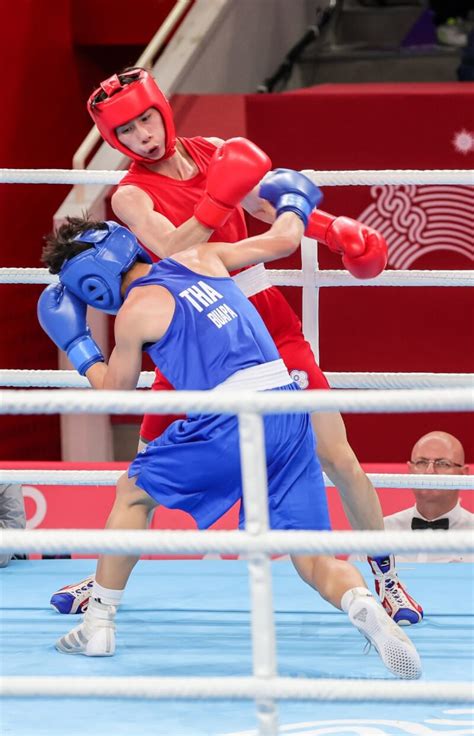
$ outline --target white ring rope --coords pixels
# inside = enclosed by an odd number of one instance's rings
[[[0,529],[0,552],[7,553],[21,550],[28,553],[40,553],[57,554],[69,552],[84,554],[124,554],[128,555],[155,554],[204,554],[208,553],[266,555],[299,553],[304,554],[385,554],[388,548],[392,553],[429,551],[434,552],[474,552],[474,536],[471,531],[380,531],[268,531],[257,535],[244,531],[108,530],[75,529],[57,530],[36,529],[32,530]]]
[[[472,287],[474,283],[474,271],[466,270],[400,270],[384,271],[378,278],[364,280],[355,278],[345,270],[319,270],[314,272],[314,287],[346,287],[369,286],[389,287],[416,286],[428,287],[432,286],[441,287]],[[46,268],[6,268],[0,268],[0,283],[13,284],[44,284],[57,283],[59,279],[57,275],[50,274]],[[300,287],[308,285],[307,280],[308,276],[300,270],[267,270],[271,283],[276,286],[285,286]]]
[[[301,172],[320,186],[368,186],[380,184],[385,185],[431,184],[450,185],[474,185],[474,171],[467,169],[437,170],[356,170],[352,171],[342,170],[321,171],[305,169]],[[99,170],[87,169],[83,170],[57,169],[28,169],[0,168],[0,183],[9,184],[74,184],[115,185],[119,183],[127,172],[123,171]]]
[[[465,412],[474,410],[474,392],[470,388],[393,390],[351,390],[283,392],[234,391],[230,390],[200,391],[100,391],[56,389],[44,390],[0,390],[0,414],[52,414],[65,412],[69,414],[97,413],[120,414],[156,414],[209,413],[237,415],[245,411],[257,414],[315,412],[386,413],[455,411]]]
[[[275,677],[271,678],[247,677],[104,677],[13,676],[0,678],[0,695],[4,697],[98,697],[102,698],[185,699],[189,698],[210,699],[248,700],[272,698],[280,700],[299,700],[361,702],[417,702],[430,703],[434,702],[465,703],[473,701],[473,691],[469,682],[434,682],[316,679]]]
[[[405,185],[409,184],[418,185],[428,184],[449,185],[474,185],[474,170],[463,169],[443,170],[360,170],[321,171],[304,169],[300,171],[319,186],[342,186]]]
[[[474,387],[474,374],[468,373],[392,373],[350,372],[325,372],[324,374],[332,388],[346,389],[351,388],[394,389],[435,388]],[[9,387],[66,388],[80,388],[89,389],[90,385],[87,378],[81,376],[74,370],[44,370],[0,369],[0,386]],[[152,371],[142,371],[139,379],[138,388],[150,388],[154,380],[156,374]]]
[[[434,286],[439,287],[474,287],[474,271],[466,270],[386,270],[378,277],[371,279],[357,279],[344,270],[319,270],[314,272],[314,287],[356,287],[360,286],[383,287],[413,287],[417,286],[426,287]],[[308,286],[308,275],[299,270],[268,270],[271,282],[274,286]]]
[[[125,470],[99,470],[23,469],[13,470],[0,468],[0,483],[18,483],[38,485],[94,486],[101,487],[107,487],[114,486]],[[375,488],[400,489],[413,489],[458,490],[467,491],[474,490],[474,475],[401,474],[381,473],[368,473],[367,476]],[[334,483],[324,473],[323,478],[326,487],[334,487]]]
[[[81,376],[74,370],[29,370],[5,369],[0,371],[0,386],[8,387],[71,388],[91,389],[90,385],[86,377]],[[150,388],[155,378],[155,371],[142,371],[138,383],[138,388]],[[453,384],[459,386],[468,385],[463,378],[459,378],[459,382]],[[469,376],[469,374],[457,374],[460,376]],[[451,375],[449,374],[439,374],[442,375]]]

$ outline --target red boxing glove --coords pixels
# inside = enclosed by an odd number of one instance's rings
[[[326,244],[331,251],[342,255],[343,264],[352,275],[360,279],[374,278],[380,274],[386,267],[388,256],[388,248],[385,240],[377,231],[350,218],[344,217],[336,217],[315,209],[309,220],[305,234]]]
[[[225,223],[234,209],[242,200],[260,181],[271,168],[271,161],[265,153],[250,141],[241,137],[228,139],[214,154],[208,167],[206,192],[196,206],[194,215],[199,222],[210,229],[216,229]]]

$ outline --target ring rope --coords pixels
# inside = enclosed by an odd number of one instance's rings
[[[400,388],[404,389],[427,388],[474,387],[474,373],[404,373],[340,372],[325,372],[324,374],[332,388],[346,389],[351,388],[380,388],[389,389]],[[74,370],[50,370],[0,369],[0,386],[9,387],[66,388],[91,388],[87,378],[81,376]],[[141,371],[137,388],[147,388],[151,387],[155,378],[155,371]]]
[[[474,700],[472,686],[467,682],[436,682],[357,680],[316,679],[275,677],[270,678],[248,677],[139,677],[104,677],[12,676],[0,678],[0,695],[4,697],[98,697],[102,698],[185,699],[189,698],[210,699],[251,700],[272,698],[280,700],[298,700],[362,702],[418,702],[430,703],[442,701],[456,703],[468,703]]]
[[[399,270],[385,271],[378,277],[371,279],[357,279],[344,270],[316,270],[313,277],[315,287],[346,287],[371,286],[400,287],[404,286],[441,287],[472,287],[474,283],[474,271],[466,270]],[[58,276],[51,274],[44,268],[5,268],[0,268],[0,283],[13,284],[50,284],[59,282]],[[307,286],[307,275],[300,270],[282,269],[284,270],[266,270],[273,286],[290,286],[294,287]]]
[[[474,287],[474,271],[466,270],[386,270],[376,278],[370,279],[357,279],[346,271],[342,270],[331,270],[318,270],[314,272],[314,287],[356,287],[360,286],[385,287],[419,286],[424,287],[434,286],[439,287]],[[308,286],[308,275],[299,270],[267,270],[273,286]]]
[[[140,555],[145,554],[199,554],[218,553],[235,555],[326,554],[385,554],[388,548],[393,553],[410,552],[474,552],[474,536],[471,531],[387,531],[338,531],[324,532],[291,530],[262,532],[257,535],[244,531],[229,531],[125,530],[102,530],[80,529],[52,530],[36,529],[32,530],[0,529],[0,553],[10,553],[20,550],[30,553],[59,554],[63,553]]]
[[[115,485],[125,470],[89,470],[31,469],[23,469],[13,470],[0,468],[0,483],[18,483],[38,485],[97,486],[109,487]],[[409,474],[369,473],[366,475],[376,488],[399,489],[425,489],[469,491],[474,489],[474,476],[463,475]],[[326,487],[334,487],[334,483],[329,479],[327,475],[323,474],[324,482]]]
[[[474,171],[469,169],[397,170],[327,170],[323,171],[302,169],[302,173],[320,186],[367,186],[380,184],[385,185],[431,184],[448,185],[474,185]],[[0,183],[9,184],[74,184],[117,185],[128,172],[122,171],[83,169],[32,169],[0,168]]]
[[[283,392],[234,391],[228,390],[200,391],[83,391],[63,389],[29,390],[0,390],[0,414],[50,414],[66,412],[70,414],[95,413],[122,414],[152,414],[211,413],[236,415],[246,412],[254,414],[296,412],[328,412],[341,411],[354,413],[417,412],[457,411],[465,412],[474,410],[474,392],[468,388],[444,388],[438,389],[389,390],[351,390]]]

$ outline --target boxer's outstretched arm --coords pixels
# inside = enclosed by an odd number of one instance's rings
[[[271,261],[291,255],[299,246],[304,233],[304,225],[301,219],[295,214],[291,212],[286,212],[279,216],[267,233],[233,243],[211,243],[205,247],[206,253],[216,255],[228,271],[233,271],[247,266]]]
[[[256,219],[271,225],[276,220],[276,210],[268,201],[259,196],[260,183],[242,200],[241,205],[246,212]]]
[[[322,200],[322,193],[310,180],[298,172],[287,169],[277,169],[267,175],[260,186],[259,194],[274,206],[278,216],[267,234],[244,240],[226,247],[222,244],[214,251],[229,272],[249,265],[266,262],[290,255],[298,247],[308,221],[309,216],[314,208]]]
[[[112,198],[112,207],[115,213],[134,233],[142,243],[160,257],[167,257],[193,246],[198,242],[206,242],[214,230],[222,226],[232,214],[235,208],[271,167],[270,159],[256,146],[244,138],[234,138],[224,142],[217,148],[209,164],[205,190],[201,198],[196,204],[193,216],[177,228],[165,217],[154,210],[152,199],[138,187],[130,185],[118,189]]]

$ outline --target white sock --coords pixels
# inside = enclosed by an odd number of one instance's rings
[[[373,599],[373,595],[367,588],[361,587],[356,587],[346,591],[343,595],[341,599],[341,607],[344,612],[348,613],[351,606],[353,602],[357,599],[361,597],[369,597]]]
[[[91,597],[104,605],[111,605],[117,607],[120,603],[125,589],[112,589],[106,588],[97,583],[97,581],[94,581]]]

